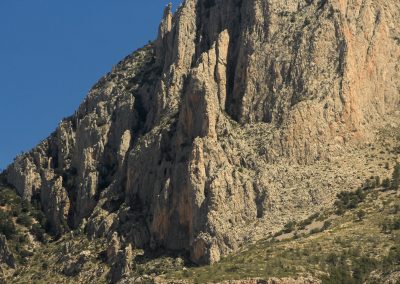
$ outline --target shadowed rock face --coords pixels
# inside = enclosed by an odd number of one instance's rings
[[[84,224],[88,234],[96,237],[111,236],[116,231],[126,245],[189,251],[194,262],[207,263],[218,261],[221,256],[235,250],[245,241],[258,238],[277,229],[289,219],[295,219],[329,205],[339,189],[356,183],[345,169],[337,169],[335,179],[322,174],[314,179],[325,179],[327,183],[312,190],[309,186],[310,177],[306,174],[317,161],[327,161],[344,153],[346,149],[373,138],[374,125],[399,108],[400,71],[400,1],[325,0],[315,1],[285,0],[186,0],[174,16],[166,7],[157,40],[126,58],[96,84],[74,115],[63,120],[55,132],[32,151],[17,158],[7,171],[9,181],[25,199],[38,198],[57,235]],[[295,164],[305,165],[295,169],[290,166]]]

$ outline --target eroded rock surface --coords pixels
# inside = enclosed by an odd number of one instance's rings
[[[332,161],[345,161],[352,149],[374,139],[375,123],[381,123],[399,109],[400,67],[400,1],[327,0],[313,1],[287,0],[186,0],[173,16],[169,6],[165,11],[157,40],[127,57],[95,85],[74,115],[63,120],[54,133],[30,152],[19,157],[7,170],[8,180],[25,199],[39,199],[55,233],[61,234],[84,223],[88,234],[94,237],[111,236],[117,229],[125,245],[188,251],[196,263],[210,263],[235,250],[244,242],[263,237],[268,233],[279,230],[289,219],[300,219],[331,204],[337,192],[345,188],[355,188],[360,184],[351,165],[340,166]],[[369,177],[368,169],[360,168],[357,177]],[[320,167],[330,168],[325,174]]]

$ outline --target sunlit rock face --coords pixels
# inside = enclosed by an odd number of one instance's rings
[[[356,182],[346,169],[337,169],[335,177],[313,172],[313,166],[341,155],[350,147],[354,147],[374,138],[374,126],[399,108],[400,72],[400,2],[396,0],[385,1],[337,0],[186,0],[173,16],[170,6],[165,9],[157,40],[124,59],[95,85],[74,115],[63,120],[53,134],[30,152],[19,157],[8,168],[8,180],[25,199],[39,199],[56,235],[83,225],[90,236],[97,237],[111,237],[116,232],[126,246],[186,250],[196,263],[210,263],[235,250],[243,243],[277,230],[289,219],[298,219],[329,205],[339,190]],[[314,181],[325,180],[318,188],[309,186]]]

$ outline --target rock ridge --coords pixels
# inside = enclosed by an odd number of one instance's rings
[[[112,237],[116,232],[124,247],[182,250],[187,251],[195,263],[214,263],[246,242],[277,230],[288,220],[312,213],[332,203],[335,195],[345,185],[353,189],[357,181],[345,169],[336,168],[336,176],[321,176],[316,169],[346,155],[347,151],[374,140],[375,124],[386,120],[399,108],[400,98],[400,46],[396,39],[400,38],[400,4],[396,1],[327,0],[313,1],[287,0],[186,0],[174,15],[167,6],[156,40],[123,60],[95,85],[74,115],[63,120],[53,134],[31,151],[18,157],[7,169],[8,182],[16,187],[19,194],[27,200],[39,200],[56,236],[83,225],[91,237]],[[313,189],[309,182],[321,178],[327,183],[320,188]]]

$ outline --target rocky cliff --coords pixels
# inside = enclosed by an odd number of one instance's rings
[[[95,85],[74,115],[63,120],[53,134],[30,152],[20,156],[7,169],[7,179],[25,199],[40,201],[55,236],[83,226],[90,237],[119,238],[122,253],[125,247],[158,248],[187,251],[194,262],[203,263],[215,262],[244,243],[280,229],[288,220],[301,218],[331,204],[338,190],[358,187],[360,177],[369,177],[369,169],[335,161],[358,160],[349,151],[374,140],[376,127],[398,110],[400,103],[400,2],[395,0],[186,0],[173,16],[170,6],[166,8],[157,39],[123,60]]]

